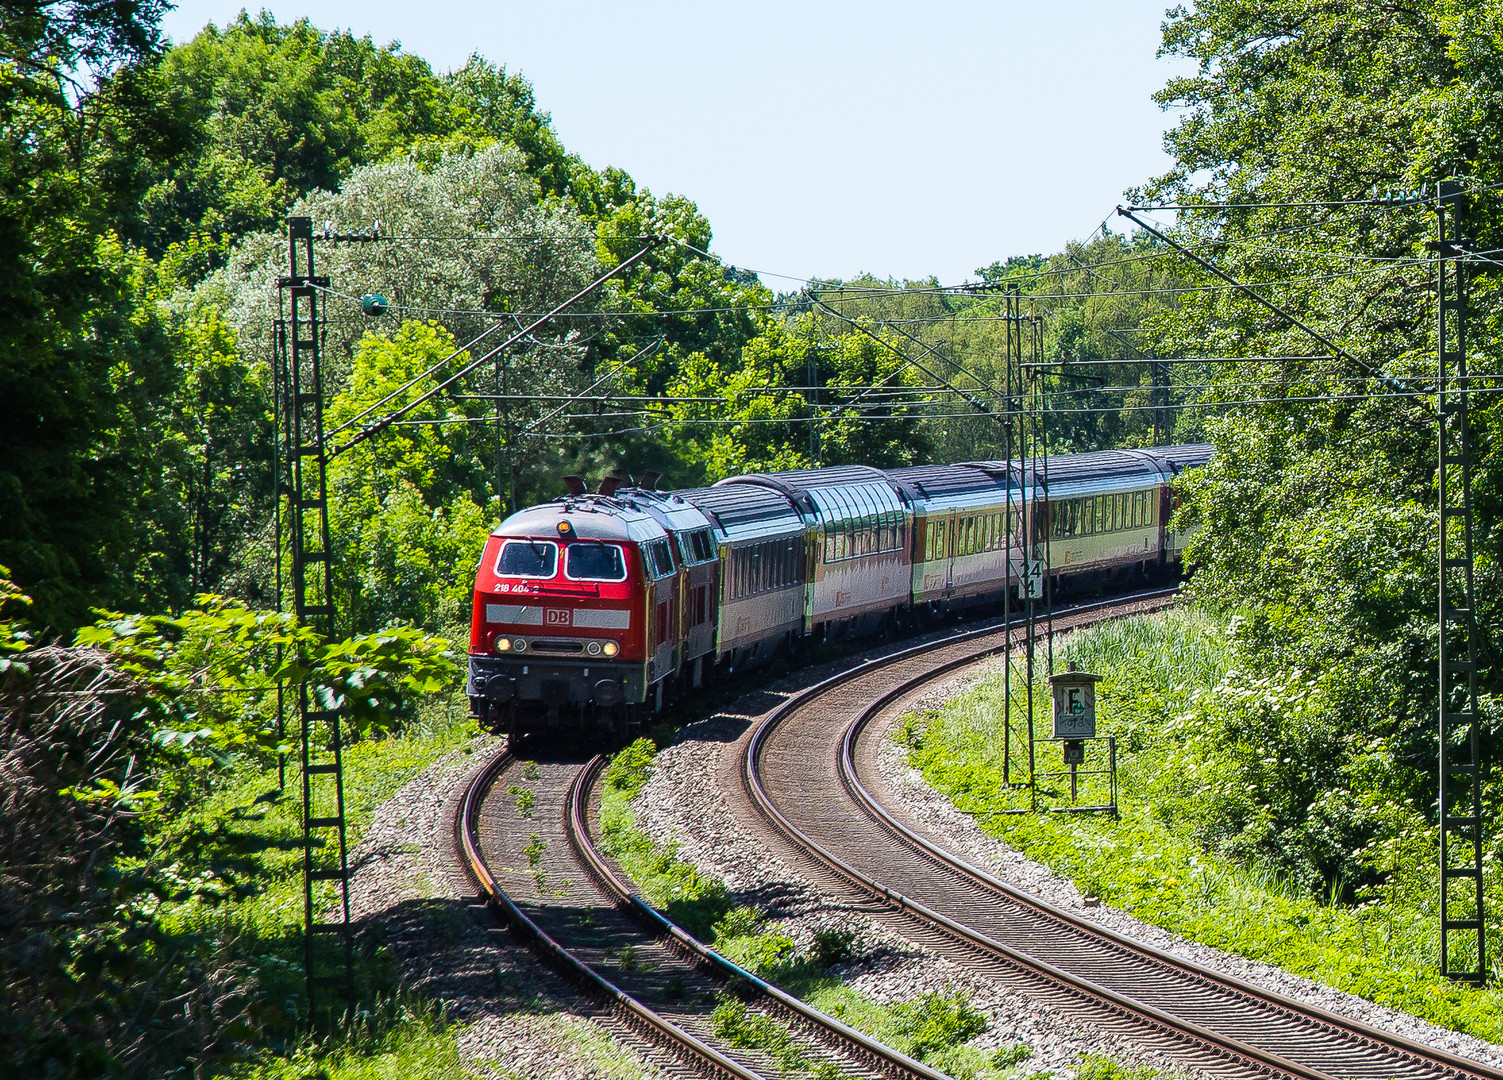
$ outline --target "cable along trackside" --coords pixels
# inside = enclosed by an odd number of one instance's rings
[[[973,631],[904,651],[839,675],[785,702],[754,731],[743,759],[743,782],[756,808],[797,848],[864,892],[878,896],[911,919],[1006,966],[1033,984],[1033,991],[1066,1002],[1091,1023],[1108,1017],[1185,1062],[1214,1072],[1302,1077],[1306,1080],[1461,1080],[1503,1080],[1503,1073],[1288,999],[1172,956],[1070,915],[989,876],[907,828],[879,804],[861,780],[863,731],[875,719],[946,675],[1002,652],[1007,630]],[[1142,595],[1056,613],[1056,631],[1142,611]]]

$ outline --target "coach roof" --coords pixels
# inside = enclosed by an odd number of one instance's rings
[[[802,520],[786,495],[767,487],[747,484],[722,484],[711,487],[680,491],[675,493],[705,513],[725,535],[730,536],[770,529],[791,530],[802,528]]]
[[[872,483],[888,483],[886,473],[871,466],[850,465],[807,470],[792,470],[732,477],[719,481],[716,487],[736,485],[753,485],[771,488],[795,500],[805,492],[821,488]]]

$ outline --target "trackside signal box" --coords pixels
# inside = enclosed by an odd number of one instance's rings
[[[1067,767],[1070,785],[1070,809],[1078,811],[1105,811],[1117,816],[1116,737],[1107,737],[1108,762],[1106,769],[1082,772],[1082,766],[1086,765],[1086,743],[1098,741],[1096,730],[1096,685],[1103,676],[1078,671],[1071,662],[1066,671],[1049,676],[1053,700],[1052,740],[1062,743],[1063,764]],[[1109,795],[1107,803],[1093,806],[1077,806],[1079,777],[1083,776],[1104,776],[1107,780]]]
[[[1072,662],[1067,671],[1049,677],[1053,698],[1053,739],[1068,741],[1092,739],[1096,738],[1095,685],[1103,676],[1076,671]]]

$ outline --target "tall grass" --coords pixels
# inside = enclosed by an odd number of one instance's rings
[[[1313,892],[1263,861],[1230,857],[1209,844],[1193,811],[1225,778],[1216,774],[1227,762],[1215,755],[1214,736],[1186,737],[1181,725],[1197,694],[1225,686],[1237,659],[1227,624],[1193,609],[1103,624],[1056,642],[1055,670],[1069,662],[1105,677],[1098,686],[1098,734],[1118,737],[1121,820],[1102,815],[1005,813],[1029,808],[1024,667],[1014,660],[1012,728],[1005,726],[1000,670],[937,709],[906,717],[897,730],[915,766],[960,808],[975,815],[982,828],[1070,879],[1082,890],[1177,933],[1419,1015],[1438,1024],[1496,1041],[1503,1040],[1503,990],[1476,990],[1439,977],[1433,892],[1422,887],[1434,868],[1406,866],[1410,888],[1368,891],[1360,905]],[[1056,776],[1040,778],[1039,804],[1047,809],[1068,803],[1068,783]],[[1050,710],[1048,688],[1040,669],[1034,689],[1036,733],[1048,737]],[[1061,772],[1059,747],[1046,743],[1034,747],[1041,772]],[[1096,801],[1106,794],[1098,777],[1082,785],[1080,802]],[[1422,836],[1407,849],[1409,860],[1434,859]],[[1012,787],[1002,782],[1003,747],[1011,737]]]

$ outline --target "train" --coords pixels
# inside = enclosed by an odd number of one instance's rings
[[[661,492],[652,473],[636,485],[616,475],[591,492],[580,477],[565,477],[566,495],[507,516],[486,540],[476,573],[466,689],[474,717],[482,729],[520,741],[541,733],[566,732],[607,745],[626,736],[654,712],[715,680],[826,641],[913,627],[1017,597],[1043,596],[1046,578],[1055,589],[1178,572],[1187,536],[1173,528],[1173,477],[1211,460],[1210,444],[1080,453],[1026,461],[981,461],[890,469],[853,465],[733,476],[708,487]]]

